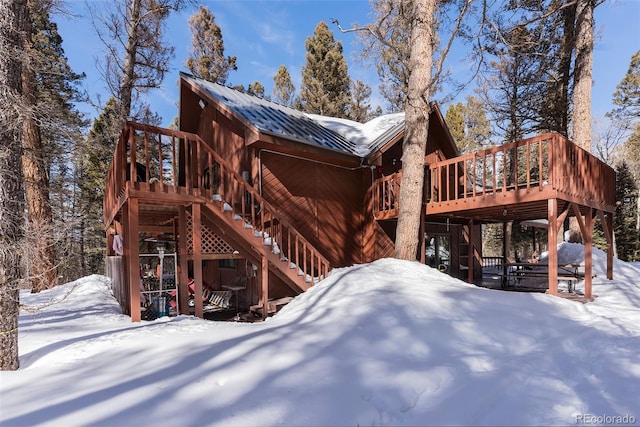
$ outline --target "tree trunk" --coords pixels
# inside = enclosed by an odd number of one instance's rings
[[[578,0],[576,12],[576,53],[574,77],[573,108],[573,142],[587,151],[591,152],[592,135],[591,130],[591,99],[594,34],[594,0]],[[570,241],[581,242],[582,238],[578,222],[573,216],[569,222],[570,236]]]
[[[594,23],[594,0],[578,0],[576,15],[576,53],[574,77],[573,108],[573,141],[579,146],[590,152],[591,148],[591,97],[594,35],[593,31]]]
[[[395,248],[396,259],[416,260],[420,238],[419,234],[424,182],[424,162],[428,133],[430,107],[429,103],[432,77],[433,46],[435,39],[435,20],[436,0],[414,0],[413,5],[414,11],[411,32],[410,72],[407,99],[405,110],[405,134],[403,144],[402,167],[402,178],[400,190],[400,201]]]
[[[558,109],[558,113],[560,114],[559,129],[555,129],[567,138],[569,135],[569,92],[571,76],[571,61],[575,45],[575,27],[576,9],[575,5],[565,9],[561,12],[563,19],[563,33],[562,44],[560,50],[559,69],[560,89],[559,102],[561,105]]]
[[[25,0],[0,0],[0,222],[0,370],[15,370],[19,368],[18,349],[19,285],[20,273],[20,245],[22,238],[23,199],[22,184],[20,131],[19,127],[20,119],[18,115],[21,92],[21,67],[20,58],[23,42],[20,34],[27,18],[27,10]]]
[[[33,292],[38,292],[57,285],[57,275],[55,251],[52,243],[52,214],[49,197],[49,185],[40,130],[35,120],[36,98],[35,74],[27,61],[22,68],[22,80],[24,116],[22,134],[22,162],[27,208],[29,251],[26,255],[30,267],[27,274],[31,282]],[[31,21],[27,18],[25,29],[25,51],[29,56],[33,57],[31,42]]]
[[[122,80],[120,89],[121,121],[124,123],[131,115],[132,97],[133,89],[135,82],[135,70],[138,42],[139,42],[137,34],[140,21],[141,7],[141,0],[131,0],[127,26],[127,43],[124,60]]]

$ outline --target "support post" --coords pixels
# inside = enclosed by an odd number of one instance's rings
[[[425,264],[426,261],[425,256],[425,211],[426,207],[424,203],[424,193],[423,195],[423,201],[421,205],[420,219],[419,234],[418,246],[419,254],[418,258],[421,264]]]
[[[507,282],[508,278],[507,273],[508,273],[507,268],[507,223],[505,220],[502,224],[502,264],[502,279],[501,283],[503,289],[507,287]]]
[[[139,322],[141,319],[141,314],[140,303],[141,299],[140,288],[140,279],[139,234],[139,218],[138,220],[139,208],[138,199],[130,198],[127,204],[127,209],[125,209],[125,233],[124,238],[126,243],[124,249],[124,254],[128,264],[129,290],[129,300],[130,314],[132,322]]]
[[[606,216],[606,220],[608,232],[607,243],[607,280],[613,280],[613,256],[614,252],[613,229],[613,213],[609,212]]]
[[[474,221],[470,220],[468,224],[468,240],[469,238],[468,247],[467,261],[468,267],[468,272],[467,279],[468,283],[474,283],[474,267],[475,249],[473,241],[473,237]]]
[[[179,305],[178,309],[180,314],[189,314],[189,308],[188,301],[189,297],[188,292],[188,266],[187,229],[186,208],[183,206],[179,206],[178,211],[178,230],[176,234],[178,238],[179,268],[180,268],[178,282],[178,293]]]
[[[548,292],[552,295],[558,295],[557,287],[558,263],[557,250],[558,220],[557,211],[558,203],[557,199],[548,199],[548,227],[548,268],[549,272],[548,276]]]
[[[268,316],[268,304],[269,294],[268,290],[269,286],[268,279],[268,261],[265,256],[261,256],[261,277],[262,295],[263,319],[266,319]]]
[[[192,206],[192,228],[193,256],[193,262],[194,282],[195,286],[194,293],[194,313],[196,317],[203,318],[203,301],[202,297],[203,293],[202,274],[202,245],[201,234],[202,230],[201,223],[201,207],[199,203],[194,203]]]
[[[593,218],[591,208],[584,218],[585,223],[584,230],[585,232],[583,236],[585,248],[585,298],[590,299],[592,298],[592,247],[593,225]]]

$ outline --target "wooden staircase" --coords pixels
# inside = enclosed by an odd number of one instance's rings
[[[296,292],[304,291],[326,277],[331,269],[329,261],[288,222],[281,213],[268,202],[232,168],[230,164],[206,144],[200,140],[199,154],[191,157],[204,164],[194,170],[206,171],[197,177],[194,190],[203,202],[203,222],[218,234],[245,257],[256,262],[264,256],[268,260],[269,270]]]
[[[110,224],[117,216],[127,197],[134,197],[156,206],[153,211],[165,209],[164,222],[175,210],[176,205],[166,204],[167,199],[186,205],[196,203],[200,204],[203,224],[218,234],[231,246],[254,264],[260,265],[263,257],[267,260],[269,270],[296,292],[304,291],[327,276],[331,268],[329,261],[286,220],[285,216],[264,199],[229,163],[217,153],[196,134],[128,122],[115,149],[114,159],[108,174],[105,195],[105,224]]]

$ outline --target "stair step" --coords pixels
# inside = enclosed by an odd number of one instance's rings
[[[267,231],[258,229],[244,216],[239,214],[233,209],[231,204],[227,202],[218,194],[214,194],[212,197],[213,202],[209,202],[211,208],[220,217],[227,215],[225,221],[228,225],[230,221],[244,221],[236,226],[234,224],[234,228],[237,232],[241,228],[248,230],[252,233],[254,238],[262,240],[262,245],[265,249],[259,250],[264,254],[276,265],[275,261],[288,263],[288,268],[278,263],[276,268],[283,274],[289,278],[288,280],[292,282],[291,285],[304,290],[314,285],[319,278],[313,277],[305,272],[283,254],[278,242]],[[248,234],[241,238],[249,238]],[[288,271],[296,269],[296,272]],[[267,252],[266,247],[271,249]],[[254,245],[259,246],[256,241]]]

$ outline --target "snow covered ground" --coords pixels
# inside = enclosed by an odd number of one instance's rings
[[[0,426],[207,426],[484,425],[511,425],[640,424],[640,266],[615,260],[614,281],[605,280],[605,254],[595,249],[594,303],[584,304],[547,295],[482,289],[454,279],[418,263],[388,259],[333,271],[329,278],[297,298],[267,322],[251,324],[213,322],[185,316],[133,323],[121,314],[106,277],[94,275],[36,295],[22,294],[23,308],[20,319],[20,370],[0,373]],[[562,244],[560,256],[575,256],[583,249],[580,245]]]

